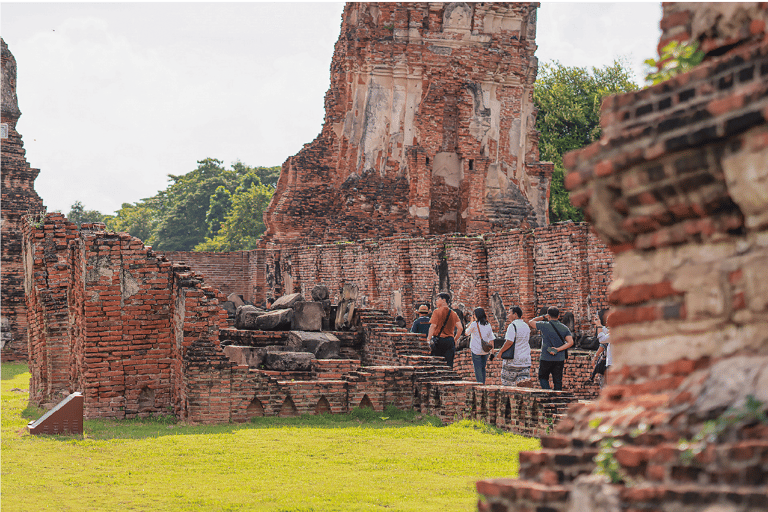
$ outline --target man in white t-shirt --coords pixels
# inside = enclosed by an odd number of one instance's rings
[[[529,340],[530,334],[530,328],[522,318],[522,309],[516,306],[511,309],[513,319],[506,332],[505,339],[505,343],[499,351],[500,357],[502,362],[501,381],[502,385],[509,386],[513,386],[522,381],[530,379],[531,356]]]

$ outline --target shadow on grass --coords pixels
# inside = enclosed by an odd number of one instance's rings
[[[356,428],[399,428],[422,425],[442,426],[441,420],[434,416],[426,416],[413,411],[402,411],[389,405],[384,411],[376,411],[366,408],[356,409],[346,414],[328,414],[312,415],[306,414],[295,417],[257,417],[247,423],[202,425],[190,425],[178,422],[174,416],[156,416],[148,418],[117,420],[102,419],[88,420],[84,422],[84,435],[59,435],[50,438],[64,442],[87,439],[92,440],[141,439],[183,435],[192,435],[231,434],[242,430],[287,427],[305,427],[331,429]],[[31,410],[31,405],[25,412]]]
[[[21,374],[29,372],[29,369],[26,363],[2,363],[1,378],[3,380],[10,380]]]

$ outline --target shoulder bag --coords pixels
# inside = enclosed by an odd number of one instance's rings
[[[434,350],[435,347],[437,342],[437,339],[442,332],[444,328],[447,324],[447,322],[452,312],[452,311],[449,307],[449,310],[444,322],[439,330],[437,331],[437,335],[433,335],[430,339],[429,341],[429,345],[431,350]]]
[[[513,322],[512,325],[514,329],[514,333],[513,344],[506,350],[501,355],[502,359],[514,359],[516,339],[517,329]]]
[[[481,332],[479,323],[475,323],[476,326],[481,339],[481,348],[483,352],[490,352],[494,347],[494,345],[492,341],[487,341],[483,339],[482,330]]]

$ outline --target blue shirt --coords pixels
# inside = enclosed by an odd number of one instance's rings
[[[553,321],[551,324],[546,322],[536,322],[536,327],[542,334],[542,344],[540,360],[551,361],[565,361],[565,353],[561,351],[554,355],[548,353],[549,347],[559,347],[565,344],[565,338],[572,335],[569,329],[564,325],[558,321]],[[552,326],[556,326],[563,339],[562,341]]]
[[[430,325],[430,316],[421,316],[415,320],[413,324],[410,332],[415,333],[419,333],[427,335],[429,333]]]

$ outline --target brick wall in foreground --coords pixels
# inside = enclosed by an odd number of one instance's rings
[[[596,402],[573,404],[553,435],[542,437],[542,452],[521,454],[519,479],[478,481],[480,511],[698,511],[754,512],[768,510],[768,423],[759,417],[768,411],[768,290],[765,277],[768,258],[768,5],[764,3],[664,3],[662,44],[672,38],[698,41],[708,56],[698,68],[646,89],[605,99],[601,112],[602,140],[564,158],[572,202],[583,207],[594,228],[615,253],[614,280],[610,288],[611,313],[609,317],[614,363],[607,385]],[[590,476],[603,441],[620,440],[621,446],[602,449],[602,455],[617,464],[616,484]]]

